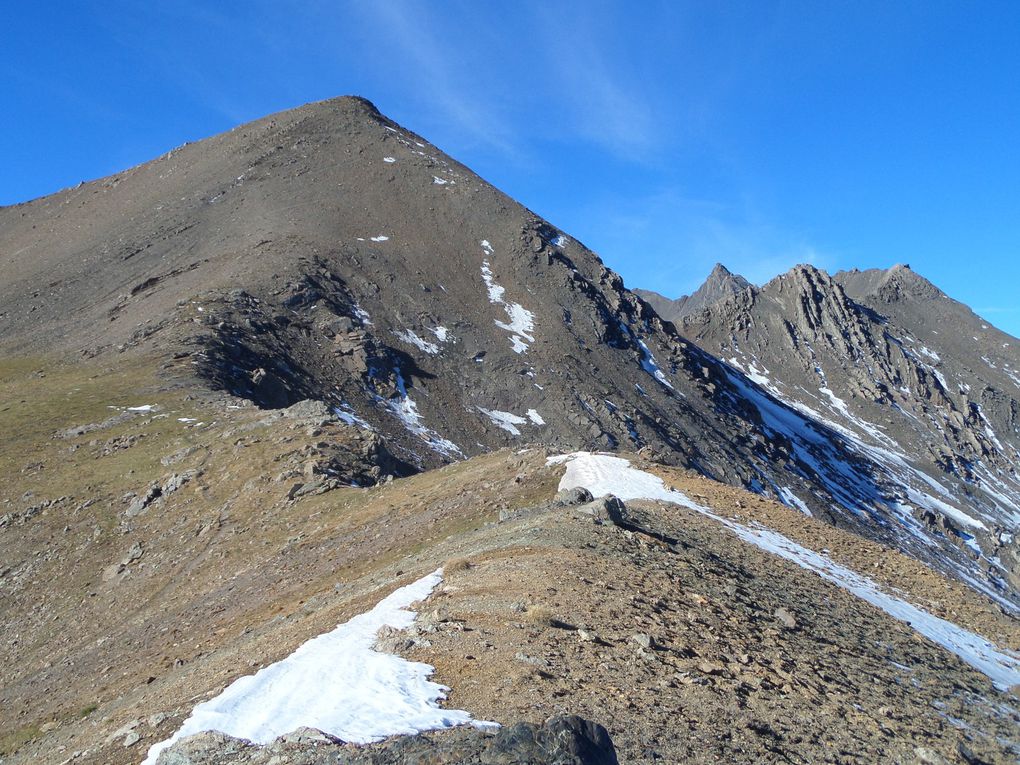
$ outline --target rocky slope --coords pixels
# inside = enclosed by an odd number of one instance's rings
[[[540,724],[553,714],[580,714],[607,728],[623,762],[788,758],[794,761],[955,761],[962,750],[994,763],[1016,758],[1016,700],[967,663],[852,594],[739,540],[717,521],[677,506],[628,501],[622,517],[556,498],[564,467],[548,464],[544,450],[502,450],[370,487],[300,493],[302,457],[332,428],[350,427],[306,405],[276,412],[193,398],[178,389],[135,395],[146,369],[107,371],[91,362],[83,379],[60,369],[24,371],[29,387],[3,389],[19,405],[0,414],[25,418],[3,474],[16,476],[38,510],[0,530],[4,561],[0,615],[7,629],[0,650],[0,753],[6,763],[139,763],[150,745],[170,737],[197,704],[369,607],[394,588],[444,565],[446,581],[421,607],[412,631],[387,635],[379,646],[437,666],[436,680],[451,687],[450,705],[509,726],[521,721]],[[678,469],[637,461],[721,516],[775,530],[893,588],[930,612],[986,637],[1002,648],[1020,648],[1016,621],[911,559],[763,498]],[[182,744],[175,753],[249,761],[314,762],[315,753],[338,754],[333,744],[295,739],[262,749],[228,741]],[[112,423],[78,419],[83,413],[104,415]]]
[[[995,329],[904,265],[884,271],[843,272],[833,277],[811,266],[799,266],[758,289],[749,289],[682,321],[680,328],[685,336],[724,359],[782,401],[840,433],[853,452],[879,463],[895,479],[870,501],[858,496],[845,497],[844,504],[852,512],[885,506],[884,517],[904,538],[902,548],[940,546],[946,561],[963,573],[975,563],[1006,590],[1020,584],[1015,532],[1020,516],[1020,475],[1016,470],[1020,444],[1020,359],[1016,340]],[[816,489],[805,480],[785,487],[782,497],[792,506],[815,507]]]
[[[163,765],[278,765],[285,762],[289,765],[401,765],[426,762],[430,765],[518,765],[525,763],[548,765],[618,765],[616,753],[605,729],[576,717],[554,717],[541,724],[523,723],[501,729],[494,734],[463,728],[454,731],[393,738],[381,744],[361,747],[351,746],[320,731],[306,729],[284,736],[268,745],[259,746],[218,733],[199,734],[182,742],[164,756]]]

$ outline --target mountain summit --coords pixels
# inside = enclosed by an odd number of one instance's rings
[[[672,300],[652,291],[638,289],[634,292],[647,301],[664,320],[677,322],[687,316],[694,315],[715,304],[749,288],[753,289],[753,285],[741,276],[732,274],[723,264],[717,263],[704,283],[691,295]]]

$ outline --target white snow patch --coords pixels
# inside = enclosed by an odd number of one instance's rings
[[[389,157],[384,157],[383,160],[386,163],[395,163],[396,161],[395,157],[391,157],[387,156]]]
[[[502,297],[505,292],[505,288],[495,283],[488,261],[483,261],[481,272],[485,283],[487,287],[488,298],[491,303],[503,303]]]
[[[587,488],[595,496],[614,495],[622,500],[641,499],[661,500],[685,506],[721,523],[744,541],[792,562],[843,588],[909,625],[916,631],[954,654],[989,677],[999,689],[1004,690],[1020,682],[1020,655],[1006,649],[1001,649],[986,639],[883,591],[876,582],[832,561],[826,556],[806,548],[774,531],[763,527],[751,528],[715,514],[708,508],[694,502],[680,492],[667,488],[658,477],[632,467],[627,460],[613,456],[579,452],[548,458],[547,464],[566,464],[566,470],[559,484],[559,490],[581,487]]]
[[[807,516],[812,516],[813,514],[807,504],[802,500],[788,487],[779,487],[778,492],[783,503],[789,507],[798,509]]]
[[[385,235],[378,235],[369,239],[374,242],[381,242],[388,241],[389,237]]]
[[[197,422],[197,418],[179,417],[181,418],[177,418],[177,421],[183,423],[187,423],[185,424]]]
[[[372,324],[369,313],[362,308],[359,304],[355,303],[352,309],[353,314],[359,319],[363,326],[371,326]]]
[[[445,185],[449,182],[437,176],[433,176],[433,184],[436,185]]]
[[[437,338],[440,342],[446,342],[450,337],[448,328],[444,326],[438,326],[434,328],[429,329]]]
[[[494,727],[493,723],[474,721],[466,711],[441,708],[439,704],[449,689],[428,679],[434,670],[432,666],[374,650],[377,632],[385,626],[404,630],[414,622],[416,614],[406,608],[427,597],[442,580],[442,568],[390,594],[371,610],[300,646],[292,655],[253,674],[237,679],[217,696],[195,707],[191,715],[172,737],[151,747],[143,765],[154,765],[160,753],[181,738],[204,731],[218,731],[263,745],[302,726],[315,728],[352,743],[367,744],[394,735],[410,735],[425,730],[442,729],[470,723],[478,727]]]
[[[373,426],[365,420],[357,415],[348,404],[343,402],[338,406],[334,407],[333,410],[337,417],[346,424],[357,426],[370,430],[376,430]]]
[[[517,353],[526,353],[530,343],[534,341],[534,314],[518,303],[511,303],[504,300],[505,288],[495,282],[489,262],[484,260],[481,269],[482,277],[487,289],[488,298],[491,303],[502,305],[508,317],[508,322],[494,320],[497,326],[511,333],[511,341],[512,349]]]
[[[533,409],[529,409],[526,414],[533,424],[541,426],[546,424],[544,420],[540,415],[537,410]]]
[[[637,341],[642,351],[643,357],[641,363],[642,368],[664,386],[672,390],[674,387],[669,381],[657,364],[654,356],[643,340],[638,339]]]
[[[439,353],[439,347],[435,344],[422,339],[415,333],[409,330],[400,330],[402,331],[392,333],[398,338],[410,344],[415,346],[426,353],[432,355]]]
[[[434,451],[450,458],[455,456],[463,458],[463,452],[454,442],[442,437],[437,433],[424,425],[423,418],[417,409],[417,405],[407,393],[405,382],[399,370],[396,370],[396,379],[398,396],[390,399],[378,399],[388,410],[402,422],[407,430],[421,439]]]
[[[131,407],[127,407],[127,411],[138,412],[147,412],[152,411],[155,407],[155,405],[148,404],[146,405],[142,405]]]
[[[510,322],[495,321],[496,325],[529,341],[533,341],[534,321],[534,315],[518,303],[503,303]]]
[[[487,240],[481,240],[480,244],[484,252],[488,255],[492,255],[494,251],[489,241]]]
[[[490,410],[480,407],[476,407],[485,415],[498,427],[508,432],[512,435],[517,436],[521,435],[520,431],[516,426],[529,422],[524,418],[514,414],[497,410]]]
[[[551,244],[557,248],[561,248],[565,246],[569,240],[566,236],[561,234],[562,235],[558,235],[551,240]]]
[[[643,370],[654,377],[660,384],[672,390],[676,390],[659,367],[652,353],[644,341],[636,337],[630,329],[624,322],[620,321],[618,326],[622,332],[636,341],[642,353],[642,358],[640,363]],[[641,394],[645,395],[643,389]]]

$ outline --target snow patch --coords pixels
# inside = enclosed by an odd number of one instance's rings
[[[131,407],[127,407],[127,411],[136,412],[148,412],[152,411],[155,407],[155,405],[148,404]]]
[[[669,382],[665,375],[659,367],[652,353],[643,340],[638,339],[637,342],[642,352],[643,356],[641,362],[642,368],[659,382],[666,387],[673,390],[674,386]]]
[[[495,282],[489,262],[484,259],[481,269],[482,277],[486,286],[489,302],[503,306],[509,321],[494,320],[497,326],[511,333],[511,344],[513,351],[520,354],[527,352],[530,343],[534,341],[534,314],[518,303],[511,303],[504,300],[505,288]],[[484,240],[482,245],[488,245]]]
[[[368,611],[307,642],[283,660],[234,681],[221,694],[197,706],[174,736],[151,747],[143,765],[154,765],[160,753],[180,739],[204,731],[218,731],[263,745],[302,726],[315,728],[352,743],[368,744],[393,735],[411,735],[425,730],[442,729],[467,724],[490,729],[494,724],[473,720],[468,712],[439,707],[449,689],[428,679],[434,667],[373,649],[380,628],[407,629],[417,616],[406,608],[427,597],[442,580],[442,568],[409,585],[396,590]]]
[[[526,414],[533,424],[541,426],[546,424],[544,420],[540,415],[537,410],[533,409],[529,409]]]
[[[369,239],[374,242],[381,242],[388,241],[389,237],[385,235],[378,235]]]
[[[520,430],[515,426],[528,423],[527,419],[511,413],[497,410],[490,410],[480,407],[476,407],[498,427],[515,436],[521,435]]]
[[[433,176],[433,184],[436,185],[445,185],[449,182],[437,176]]]
[[[671,390],[675,390],[673,386],[659,367],[652,353],[644,341],[636,337],[629,327],[623,321],[619,321],[619,329],[637,343],[642,353],[642,358],[640,363],[643,370],[654,377],[659,383]],[[638,386],[643,396],[647,394]]]
[[[353,410],[348,404],[341,402],[341,404],[333,408],[333,411],[340,420],[349,425],[357,426],[369,430],[376,430],[372,425],[362,418],[356,415]]]
[[[788,487],[778,487],[778,493],[784,505],[799,510],[804,514],[811,517],[813,514],[807,504],[802,500]]]
[[[441,436],[424,425],[423,419],[417,409],[417,405],[407,393],[406,385],[401,373],[397,369],[396,378],[398,394],[395,398],[387,399],[377,398],[380,403],[402,422],[407,430],[421,439],[434,451],[449,458],[464,457],[462,450],[453,442]]]
[[[383,158],[384,163],[395,163],[396,159],[393,157],[388,156]]]
[[[446,342],[450,337],[449,330],[444,326],[438,326],[429,330],[437,337],[440,342]]]
[[[435,344],[422,339],[415,333],[409,330],[403,330],[392,333],[397,337],[407,343],[413,345],[429,355],[436,355],[439,351],[439,347]]]
[[[352,309],[352,313],[357,317],[363,326],[371,326],[372,324],[369,313],[362,308],[359,304],[355,303]]]

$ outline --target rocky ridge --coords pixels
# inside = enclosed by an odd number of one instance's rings
[[[1020,356],[1014,339],[998,331],[905,266],[896,266],[886,271],[844,272],[831,276],[812,266],[799,266],[758,289],[749,289],[682,321],[679,328],[686,337],[717,354],[782,401],[841,432],[857,454],[870,456],[900,478],[901,490],[889,487],[879,499],[891,508],[891,517],[923,546],[935,539],[950,560],[970,557],[1001,583],[999,590],[1018,586],[1014,533],[1020,505],[1020,475],[1015,470],[1020,450],[1020,378],[1012,371],[1020,366]],[[813,508],[814,488],[802,482],[790,485],[784,501]]]
[[[688,316],[694,315],[727,298],[753,287],[753,285],[741,276],[733,274],[722,263],[717,263],[705,281],[694,293],[672,300],[652,291],[635,288],[634,292],[651,305],[658,315],[665,320],[676,323]]]
[[[215,732],[200,734],[181,741],[161,756],[159,765],[313,765],[408,765],[415,763],[434,765],[518,765],[525,762],[540,765],[617,765],[617,756],[608,734],[603,727],[578,717],[553,717],[541,724],[521,723],[488,734],[468,727],[453,731],[396,737],[379,744],[355,747],[314,729],[300,729],[262,747]]]

